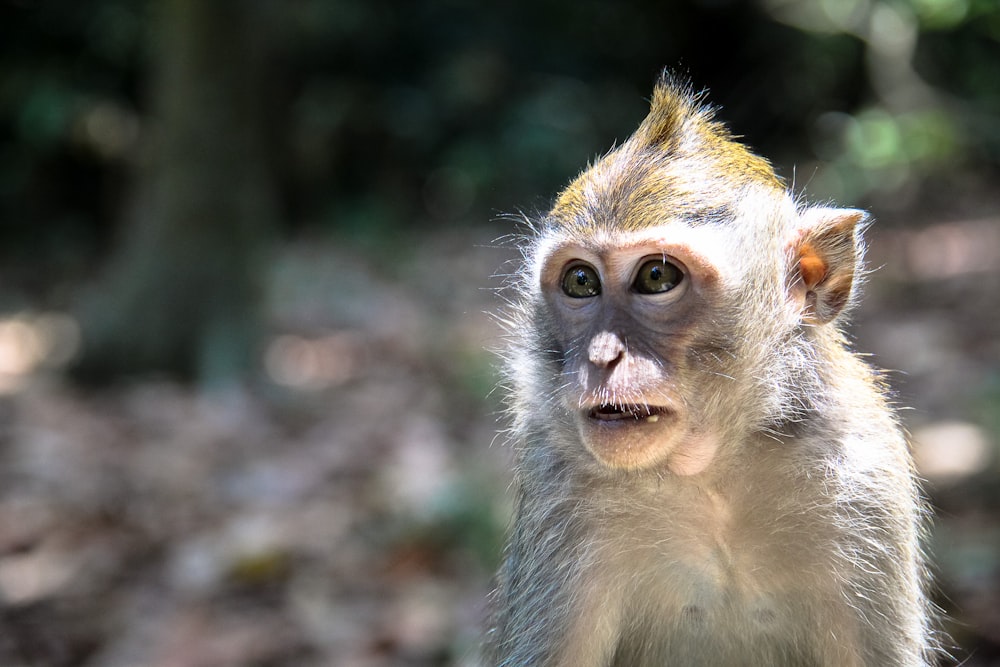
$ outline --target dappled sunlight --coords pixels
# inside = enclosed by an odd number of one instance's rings
[[[876,225],[877,242],[872,243],[868,258],[878,270],[875,275],[898,281],[939,281],[966,276],[1000,274],[1000,218],[986,218],[975,220],[959,220],[939,223],[919,228],[884,228]]]
[[[352,332],[336,332],[327,335],[313,338],[299,335],[286,334],[276,337],[268,344],[264,359],[265,368],[270,378],[278,384],[305,391],[316,391],[337,386],[355,377],[360,371],[366,353],[366,349],[359,334]]]
[[[76,320],[68,315],[60,313],[22,313],[0,319],[0,394],[17,390],[25,379],[38,369],[59,369],[65,367],[78,353],[80,345],[80,328]]]
[[[912,436],[914,456],[918,471],[934,485],[953,484],[971,476],[983,472],[996,459],[996,453],[985,431],[980,427],[972,423],[956,421],[943,421],[929,424],[916,430]]]
[[[903,232],[906,251],[903,256],[909,273],[917,279],[926,280],[937,280],[966,274],[1000,270],[1000,221],[993,220],[934,225],[920,230]]]

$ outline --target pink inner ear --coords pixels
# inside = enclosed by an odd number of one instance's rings
[[[802,248],[801,255],[799,262],[799,269],[800,275],[807,289],[812,289],[822,281],[826,276],[828,268],[824,260],[819,257],[812,248],[808,244]]]

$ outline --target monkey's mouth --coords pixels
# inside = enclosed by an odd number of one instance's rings
[[[637,405],[602,404],[589,410],[588,417],[593,420],[601,422],[617,422],[625,420],[629,420],[653,423],[659,420],[661,416],[667,414],[669,410],[665,407],[641,404]]]
[[[678,438],[682,436],[686,417],[684,411],[666,397],[665,405],[652,405],[641,401],[643,397],[637,396],[639,400],[584,404],[581,408],[577,422],[582,445],[603,465],[612,469],[631,470],[646,468],[667,461]]]

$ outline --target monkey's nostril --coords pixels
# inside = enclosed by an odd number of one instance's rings
[[[619,352],[613,356],[609,355],[604,357],[594,358],[592,356],[591,360],[596,366],[607,369],[612,367],[620,361],[622,354]]]

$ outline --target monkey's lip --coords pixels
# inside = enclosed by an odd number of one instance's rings
[[[640,404],[623,405],[619,404],[601,404],[588,410],[587,415],[589,419],[601,422],[625,422],[629,420],[637,422],[657,422],[660,417],[669,413],[669,409],[663,406]]]

